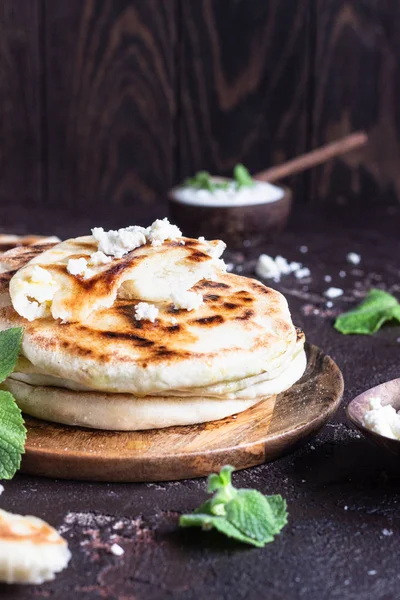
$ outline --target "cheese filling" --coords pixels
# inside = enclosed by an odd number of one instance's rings
[[[96,310],[110,308],[117,298],[136,300],[149,303],[173,302],[177,309],[195,310],[203,304],[202,296],[189,291],[202,279],[213,280],[226,271],[226,265],[220,257],[226,246],[221,240],[208,241],[201,239],[195,244],[189,239],[187,247],[179,229],[164,219],[157,220],[148,228],[134,226],[106,232],[101,228],[92,229],[94,235],[65,241],[35,257],[15,274],[10,281],[10,293],[13,306],[18,314],[30,321],[50,317],[68,322],[83,322]],[[101,287],[100,276],[108,276],[109,285]],[[91,285],[86,285],[85,281],[97,276],[97,280]],[[178,243],[169,244],[167,248],[161,248],[167,240]],[[90,252],[93,242],[97,245],[98,250]],[[125,255],[136,249],[136,253],[131,257]]]

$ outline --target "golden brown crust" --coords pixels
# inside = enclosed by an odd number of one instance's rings
[[[49,544],[47,543],[64,545],[65,541],[60,536],[56,536],[54,528],[45,522],[35,518],[24,517],[17,515],[10,514],[0,511],[0,539],[3,541],[19,541],[17,542],[29,541],[34,545]]]
[[[106,378],[121,378],[121,369],[127,373],[125,377],[129,379],[129,369],[141,369],[141,374],[150,367],[158,369],[157,378],[164,380],[162,369],[179,367],[180,372],[195,361],[201,366],[217,363],[224,355],[228,361],[235,359],[249,363],[256,359],[265,362],[278,360],[287,352],[294,349],[296,342],[296,332],[291,320],[286,301],[280,293],[252,279],[231,274],[221,275],[218,281],[201,281],[192,289],[203,295],[204,303],[197,311],[175,310],[172,302],[158,304],[159,314],[155,323],[146,320],[136,321],[135,307],[139,300],[117,299],[110,308],[97,310],[83,322],[62,322],[51,317],[28,322],[14,311],[8,293],[9,273],[2,273],[0,279],[0,329],[12,326],[24,326],[24,354],[35,364],[57,376],[76,377],[82,383],[96,387],[96,380]],[[65,265],[53,265],[52,268],[60,269],[69,280],[75,302],[84,303],[86,294],[96,293],[111,285],[120,272],[133,262],[143,260],[141,253],[134,251],[107,267],[103,273],[88,280],[67,273]],[[19,248],[7,252],[6,261],[13,271],[20,268],[35,256],[39,256],[42,250],[40,244],[25,249]],[[213,375],[205,385],[228,378],[234,379],[257,373],[257,367],[244,369],[242,373],[227,372],[225,364],[221,366],[221,376]],[[196,240],[185,240],[190,252],[190,260],[204,260],[197,248]],[[167,242],[160,248],[159,252],[167,252],[177,242]],[[142,390],[152,388],[152,382],[145,381]],[[155,390],[164,388],[163,382],[155,384]],[[203,385],[202,376],[199,372],[199,382],[192,385]],[[94,246],[87,249],[90,253],[96,250]],[[123,389],[115,391],[128,391],[126,384]]]

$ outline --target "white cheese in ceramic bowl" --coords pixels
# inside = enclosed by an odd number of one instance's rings
[[[371,397],[369,401],[369,409],[364,413],[363,423],[366,428],[380,435],[393,439],[400,440],[400,415],[391,404],[383,406],[379,397]]]
[[[227,187],[212,190],[200,189],[184,185],[176,188],[172,191],[172,196],[174,200],[183,204],[199,206],[214,207],[223,207],[238,206],[255,205],[271,203],[281,199],[284,195],[284,189],[266,182],[257,181],[251,186],[238,187],[233,180],[217,177],[212,177],[213,181],[218,182],[228,182]]]

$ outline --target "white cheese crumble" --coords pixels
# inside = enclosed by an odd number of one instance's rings
[[[347,261],[351,264],[356,265],[360,264],[361,260],[361,256],[358,254],[354,252],[351,252],[347,254]]]
[[[178,293],[174,293],[171,295],[171,299],[174,304],[175,309],[185,309],[188,311],[196,310],[202,305],[203,301],[203,296],[195,292],[183,291]]]
[[[97,251],[91,255],[88,261],[88,263],[92,266],[99,266],[103,265],[108,264],[112,261],[112,257],[105,254],[101,251]]]
[[[324,277],[324,281],[328,283],[330,283],[332,281],[332,277],[329,275],[325,275]]]
[[[275,259],[270,256],[265,254],[261,254],[258,259],[255,270],[256,274],[260,277],[266,279],[272,279],[277,282],[279,282],[282,275],[287,275],[293,273],[300,279],[309,276],[311,273],[309,269],[305,267],[300,263],[296,262],[288,262],[283,256],[277,256]],[[295,274],[299,271],[299,275]]]
[[[311,273],[310,269],[306,267],[302,267],[294,272],[295,277],[298,279],[303,279],[307,277],[310,277]]]
[[[110,548],[110,551],[113,555],[118,556],[122,556],[125,552],[123,548],[118,544],[117,543],[113,543]]]
[[[145,244],[146,244],[146,229],[139,226],[130,226],[132,227],[122,228],[118,230],[113,230],[105,231],[100,227],[92,228],[92,234],[94,238],[98,243],[98,250],[105,254],[120,258],[125,254]]]
[[[154,323],[159,313],[159,309],[153,304],[145,302],[139,302],[135,307],[135,319],[139,321],[142,320],[148,320]]]
[[[15,310],[29,321],[45,317],[49,314],[49,307],[59,286],[52,276],[50,272],[36,264],[29,272],[29,276],[22,280],[18,280],[14,285],[13,304]]]
[[[382,531],[382,534],[385,536],[392,536],[393,534],[393,530],[390,530],[386,528],[385,527]]]
[[[5,489],[3,485],[0,484],[0,495],[4,492],[4,488]]]
[[[400,414],[390,404],[382,406],[381,398],[377,397],[371,397],[369,400],[369,410],[365,412],[363,419],[364,426],[370,430],[376,433],[389,438],[400,440]]]
[[[340,270],[342,271],[339,271],[339,277],[343,278],[346,277],[346,272],[344,270]]]
[[[75,259],[68,259],[67,270],[70,274],[75,276],[78,275],[84,275],[87,270],[87,261],[85,258],[81,258]]]
[[[324,293],[324,294],[327,298],[334,299],[343,295],[344,292],[343,289],[334,287],[329,287]]]
[[[146,228],[139,226],[132,226],[115,230],[105,231],[100,227],[92,228],[92,235],[98,243],[98,250],[106,255],[120,258],[129,252],[149,242],[154,246],[161,246],[166,239],[175,240],[182,237],[182,233],[178,227],[170,223],[167,218],[155,220],[150,227]],[[184,239],[179,242],[184,245]]]
[[[300,252],[304,254],[308,252],[308,247],[306,245],[302,245],[302,247],[301,245],[299,249],[300,251]]]
[[[175,241],[183,236],[180,230],[176,225],[171,224],[167,218],[161,219],[157,219],[146,231],[146,236],[148,241],[150,241],[153,246],[161,246],[165,240],[169,239]]]

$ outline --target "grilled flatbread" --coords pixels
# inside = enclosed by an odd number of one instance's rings
[[[169,241],[156,249],[146,244],[123,257],[98,266],[98,271],[88,278],[68,273],[68,260],[88,256],[97,250],[90,237],[62,243],[43,253],[39,247],[12,250],[3,256],[13,270],[0,275],[0,329],[16,326],[24,327],[21,359],[14,374],[3,385],[14,394],[22,409],[29,414],[58,422],[110,429],[143,429],[204,422],[225,417],[288,388],[301,376],[305,369],[304,336],[298,333],[292,323],[287,303],[282,295],[255,280],[226,273],[219,269],[216,255],[205,249],[204,242],[183,238],[185,244]],[[10,281],[22,283],[29,275],[29,270],[38,265],[50,273],[58,286],[59,298],[54,295],[47,313],[29,322],[15,311],[17,288],[9,292]],[[191,290],[203,297],[204,303],[195,310],[177,310],[173,301],[165,298],[172,284],[176,267],[196,281]],[[131,297],[143,292],[155,272],[164,286],[163,300],[154,302],[159,312],[155,321],[137,319],[135,309],[140,301]],[[57,319],[55,306],[67,307],[69,317],[80,318],[74,321]],[[209,279],[209,266],[213,272]]]
[[[22,411],[37,418],[64,424],[98,429],[117,430],[143,430],[181,425],[191,425],[220,419],[241,412],[263,400],[273,397],[292,386],[303,374],[306,364],[305,354],[302,349],[286,370],[274,380],[258,384],[235,394],[230,394],[225,397],[212,397],[203,395],[201,389],[194,396],[156,396],[136,397],[131,394],[109,394],[93,391],[73,391],[69,389],[50,386],[31,385],[10,377],[0,386],[13,394]]]
[[[29,235],[23,236],[11,234],[0,234],[0,255],[9,250],[16,247],[24,246],[28,246],[41,243],[56,243],[60,241],[58,237],[54,236],[49,236]]]
[[[102,257],[109,262],[92,263],[91,256],[95,254],[98,248],[97,243],[91,235],[65,241],[31,259],[29,263],[18,271],[10,281],[10,292],[14,308],[22,316],[30,320],[51,316],[70,322],[84,322],[94,311],[104,308],[110,308],[118,295],[126,299],[139,298],[146,301],[157,302],[169,300],[172,291],[188,290],[200,280],[215,277],[222,264],[218,259],[226,245],[219,241],[203,242],[186,238],[177,241],[166,241],[162,246],[142,245],[121,258]],[[88,266],[78,275],[71,274],[70,261],[82,260]]]
[[[53,580],[55,575],[66,567],[71,557],[67,543],[58,533],[55,529],[42,520],[32,516],[24,516],[10,513],[0,509],[0,581],[10,583],[40,584],[46,581]]]

